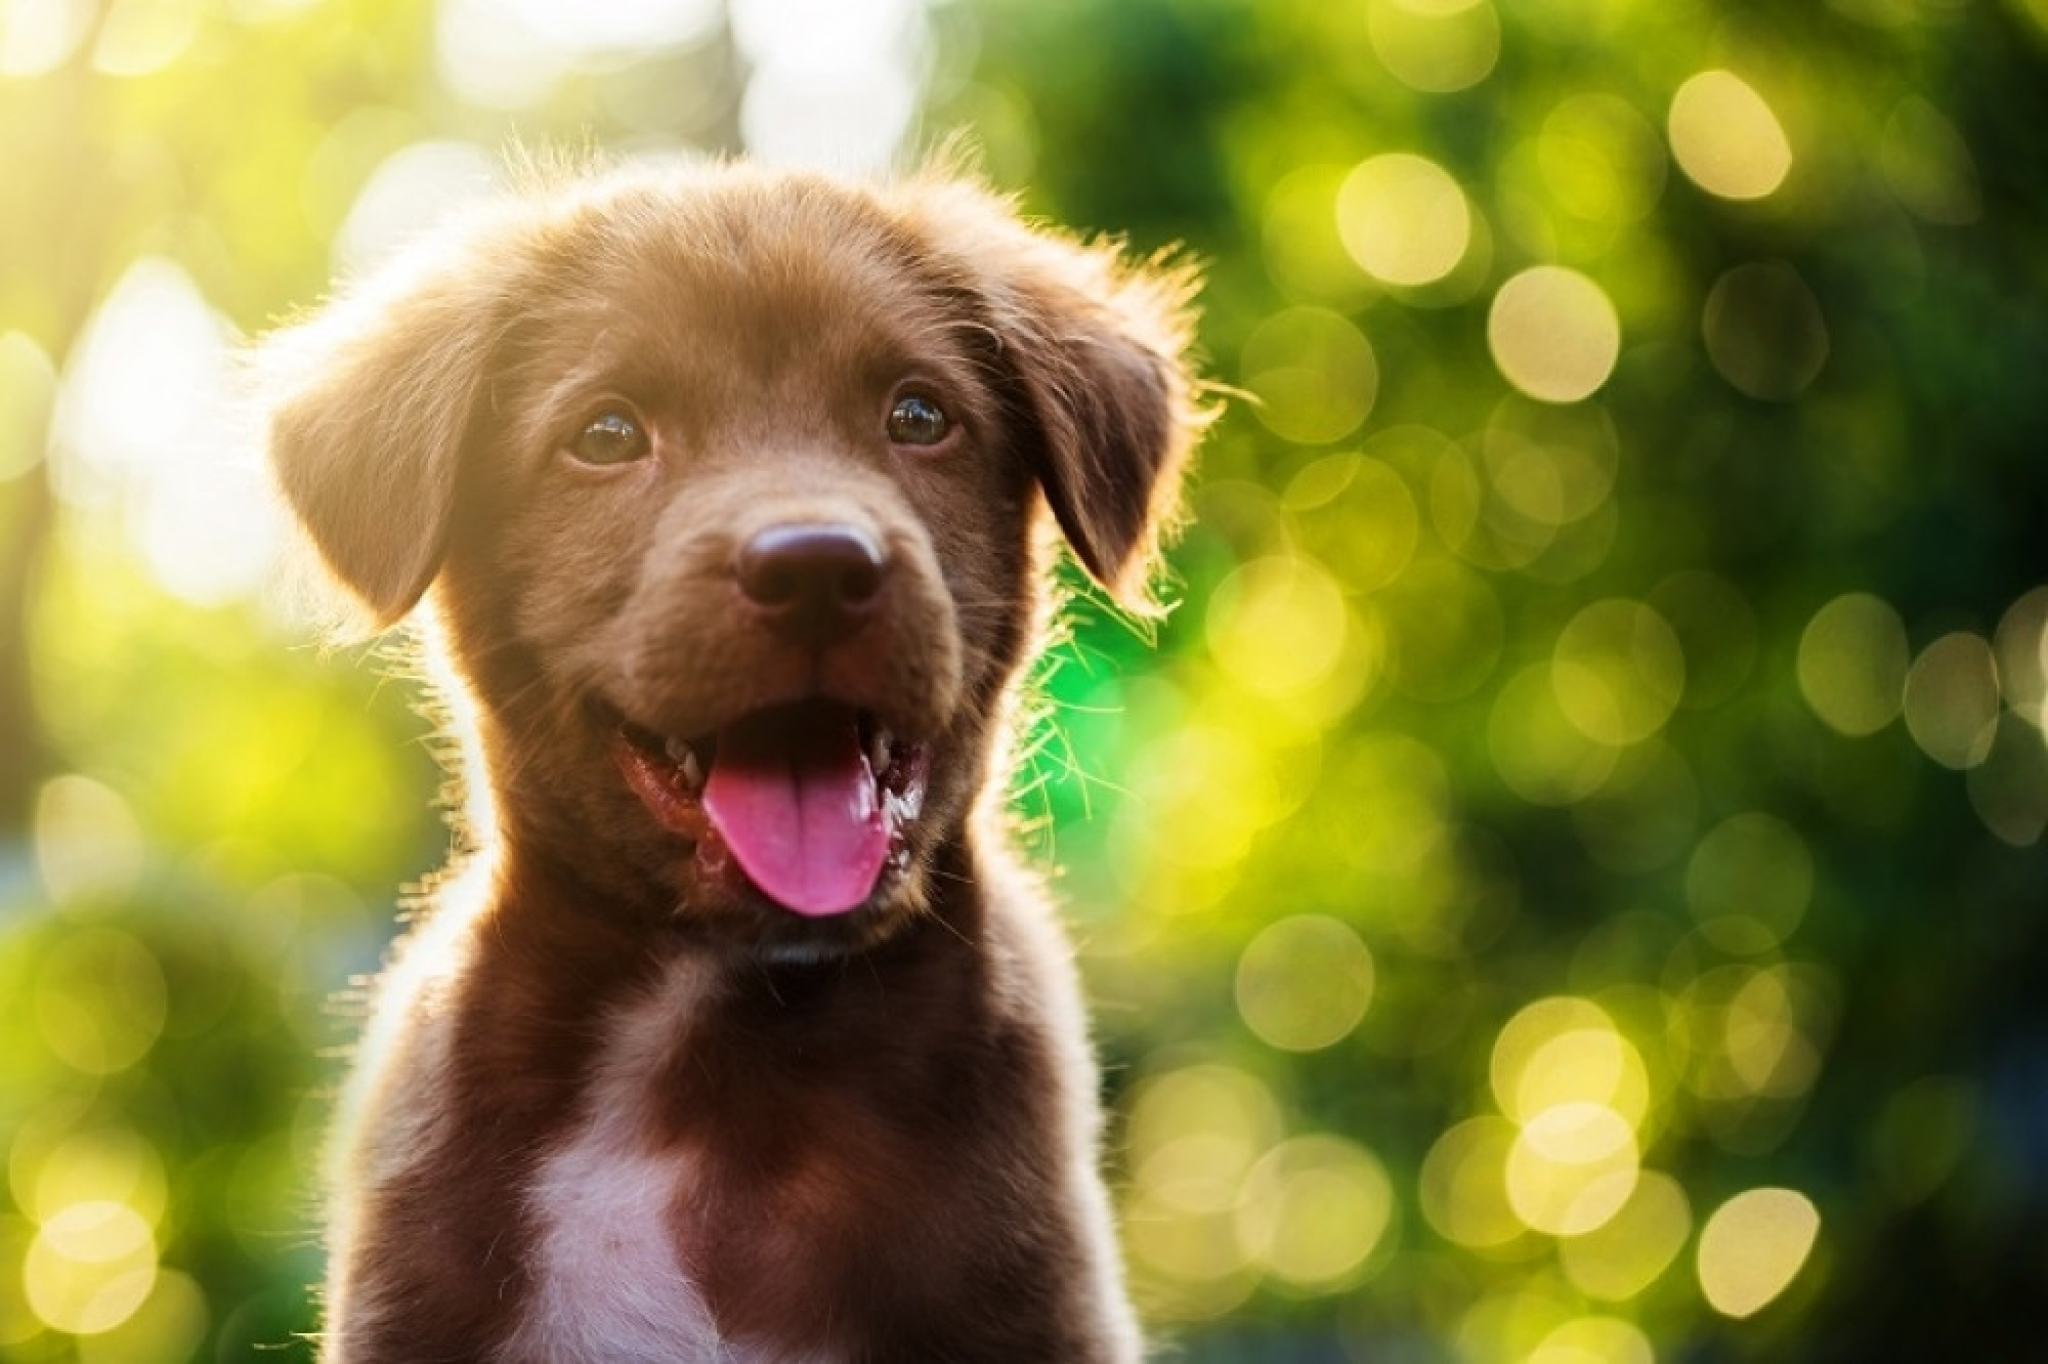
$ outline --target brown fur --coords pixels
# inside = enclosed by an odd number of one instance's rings
[[[986,192],[941,173],[877,189],[739,167],[614,172],[541,186],[477,216],[266,345],[272,459],[282,487],[327,564],[380,627],[426,598],[467,714],[494,828],[472,864],[443,890],[383,984],[344,1115],[334,1187],[325,1357],[332,1361],[650,1358],[885,1361],[1128,1361],[1139,1351],[1095,1169],[1096,1089],[1070,960],[1041,891],[1008,859],[998,798],[1010,697],[1043,623],[1045,525],[1056,524],[1088,570],[1136,609],[1198,425],[1187,368],[1189,276],[1028,227]],[[715,874],[629,790],[610,754],[622,720],[660,734],[695,736],[763,706],[820,695],[860,708],[930,745],[930,792],[872,899],[852,914],[804,919]],[[888,568],[872,612],[849,641],[811,648],[781,639],[737,598],[734,556],[763,527],[822,522],[856,526],[884,549]],[[619,1244],[618,1275],[673,1257],[711,1325],[655,1346],[656,1324],[612,1330],[548,1237],[580,1245],[575,1199],[607,1189],[609,1140],[632,1152],[661,1200],[656,1251]],[[595,468],[564,453],[600,400],[627,401],[653,438],[646,460]],[[946,448],[892,448],[882,420],[903,380],[940,395],[957,429]],[[679,1295],[658,1276],[615,1290],[657,1324]]]

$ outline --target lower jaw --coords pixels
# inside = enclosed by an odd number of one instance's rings
[[[857,954],[881,943],[918,914],[925,898],[915,890],[918,878],[908,869],[886,868],[866,902],[841,914],[813,917],[795,913],[760,891],[723,849],[708,840],[685,852],[670,890],[667,930],[681,940],[753,960],[786,963],[820,962]]]

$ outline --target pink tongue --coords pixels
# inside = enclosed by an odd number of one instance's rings
[[[792,911],[812,917],[848,912],[868,899],[888,853],[889,838],[853,712],[837,706],[805,706],[749,716],[719,733],[717,753],[703,791],[703,808],[745,873],[765,894]]]

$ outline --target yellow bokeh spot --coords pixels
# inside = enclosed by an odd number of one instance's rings
[[[1769,195],[1782,184],[1794,162],[1791,147],[1777,116],[1761,95],[1741,78],[1725,70],[1710,70],[1693,76],[1677,90],[1670,105],[1667,129],[1674,157],[1685,174],[1709,193],[1734,200],[1752,200]]]
[[[1443,1133],[1425,1157],[1419,1175],[1419,1203],[1424,1216],[1444,1238],[1473,1250],[1503,1246],[1523,1234],[1526,1225],[1509,1203],[1506,1176],[1508,1158],[1518,1139],[1517,1128],[1504,1119],[1485,1117],[1467,1121]]]
[[[1521,515],[1556,526],[1585,519],[1605,504],[1611,494],[1620,459],[1619,438],[1610,415],[1596,403],[1562,407],[1532,402],[1512,394],[1496,406],[1480,445],[1492,489]]]
[[[72,1134],[53,1147],[33,1154],[33,1185],[24,1211],[47,1222],[65,1207],[95,1201],[117,1201],[134,1210],[153,1225],[161,1218],[168,1198],[168,1180],[162,1157],[147,1139],[129,1129],[99,1128]]]
[[[1726,951],[1755,955],[1770,950],[1784,942],[1798,927],[1807,912],[1815,877],[1813,858],[1802,835],[1783,821],[1762,812],[1743,812],[1724,820],[1700,840],[1687,867],[1686,893],[1693,912],[1709,940]]]
[[[157,1273],[156,1248],[149,1223],[133,1209],[116,1201],[96,1200],[67,1206],[43,1222],[25,1257],[22,1272],[27,1303],[38,1318],[51,1328],[74,1334],[94,1334],[110,1330],[128,1320],[150,1295]]]
[[[1361,268],[1385,283],[1407,286],[1427,285],[1448,275],[1463,258],[1471,239],[1471,211],[1465,196],[1452,176],[1433,160],[1407,153],[1386,153],[1359,163],[1344,180],[1337,194],[1338,229],[1345,248]]]
[[[1313,445],[1343,440],[1362,425],[1376,401],[1379,379],[1378,364],[1370,343],[1359,329],[1340,314],[1325,308],[1305,306],[1283,310],[1262,322],[1245,341],[1239,362],[1243,383],[1257,399],[1251,409],[1269,430],[1287,441]]]
[[[1606,1316],[1588,1316],[1565,1323],[1546,1336],[1526,1358],[1525,1364],[1654,1364],[1655,1354],[1649,1341],[1639,1328],[1624,1319]]]
[[[1501,33],[1498,16],[1488,0],[1473,0],[1449,5],[1440,0],[1369,0],[1368,32],[1375,53],[1391,75],[1413,89],[1427,93],[1446,93],[1466,89],[1482,81],[1494,68],[1500,55]]]
[[[1211,653],[1225,673],[1246,690],[1273,699],[1290,699],[1317,687],[1329,679],[1343,653],[1348,627],[1348,611],[1342,592],[1328,574],[1304,558],[1278,555],[1247,562],[1219,584],[1211,597],[1206,624]]]
[[[1692,1229],[1691,1207],[1681,1186],[1669,1176],[1655,1171],[1642,1171],[1625,1203],[1603,1225],[1581,1235],[1564,1238],[1557,1249],[1567,1279],[1581,1292],[1594,1299],[1612,1302],[1628,1301],[1648,1289],[1680,1255]]]
[[[1792,1282],[1811,1253],[1820,1231],[1820,1216],[1812,1201],[1794,1190],[1763,1187],[1732,1197],[1712,1214],[1702,1230],[1697,1255],[1698,1277],[1708,1302],[1717,1311],[1734,1318],[1748,1318],[1779,1297]]]
[[[1371,1152],[1353,1142],[1332,1136],[1312,1135],[1290,1139],[1264,1156],[1249,1174],[1237,1222],[1244,1250],[1274,1277],[1304,1291],[1328,1291],[1354,1281],[1389,1231],[1395,1206],[1392,1183],[1382,1163]]]
[[[1326,1048],[1349,1034],[1363,1018],[1371,1002],[1375,980],[1374,962],[1368,947],[1348,925],[1325,915],[1296,915],[1267,926],[1246,948],[1239,961],[1235,999],[1248,1027],[1266,1043],[1282,1050],[1304,1052]]]
[[[1582,273],[1559,266],[1536,266],[1511,277],[1496,293],[1488,315],[1487,334],[1491,353],[1502,374],[1519,390],[1544,402],[1574,402],[1591,395],[1610,377],[1618,357],[1621,337],[1618,315],[1603,288]]]
[[[1710,971],[1694,980],[1679,995],[1670,1040],[1684,1053],[1685,1081],[1693,1092],[1709,1100],[1745,1103],[1758,1098],[1791,1099],[1806,1093],[1818,1077],[1821,1064],[1820,1031],[1826,1026],[1831,988],[1827,977],[1813,969],[1779,965],[1764,967],[1729,966]]]
[[[1626,1118],[1601,1103],[1565,1103],[1541,1112],[1524,1124],[1508,1155],[1505,1173],[1506,1194],[1515,1215],[1532,1228],[1556,1236],[1585,1234],[1607,1223],[1629,1199],[1640,1172],[1639,1151],[1633,1128]]]
[[[1632,1123],[1641,1123],[1649,1107],[1648,1079],[1638,1050],[1619,1032],[1608,1013],[1590,1000],[1566,995],[1537,1000],[1521,1010],[1501,1029],[1491,1055],[1489,1077],[1496,1101],[1507,1116],[1519,1122],[1529,1122],[1547,1110],[1571,1102],[1599,1103],[1616,1110]]]
[[[1147,877],[1160,865],[1199,871],[1227,871],[1243,860],[1257,831],[1284,811],[1283,796],[1268,767],[1269,754],[1238,728],[1190,722],[1159,737],[1133,757],[1127,774],[1131,796],[1119,809],[1119,834],[1129,840],[1133,877]],[[1214,799],[1217,791],[1232,792],[1230,801]]]
[[[1612,95],[1579,94],[1562,101],[1545,119],[1535,153],[1545,188],[1569,214],[1586,222],[1617,225],[1639,221],[1651,211],[1662,192],[1666,176],[1663,146],[1650,124],[1628,103]]]
[[[1141,1182],[1152,1184],[1170,1183],[1199,1174],[1235,1188],[1255,1159],[1273,1144],[1279,1129],[1279,1110],[1266,1086],[1244,1071],[1222,1065],[1199,1065],[1173,1071],[1144,1082],[1133,1097],[1128,1132],[1131,1160]]]
[[[1916,658],[1907,673],[1902,701],[1907,730],[1926,755],[1947,768],[1962,770],[1976,767],[1988,757],[1996,734],[2001,700],[1997,666],[1991,646],[1982,638],[1968,632],[1955,632],[1934,641]]]
[[[1896,611],[1880,598],[1866,593],[1849,593],[1831,600],[1809,621],[1800,638],[1796,666],[1799,689],[1810,708],[1829,726],[1845,735],[1860,736],[1879,731],[1899,715],[1910,659],[1906,630]]]
[[[138,1309],[121,1324],[103,1333],[76,1338],[77,1364],[185,1364],[204,1357],[202,1351],[210,1322],[205,1293],[194,1279],[177,1271],[159,1271],[152,1290]]]
[[[1296,301],[1330,303],[1368,292],[1356,265],[1340,239],[1335,207],[1336,195],[1348,168],[1340,165],[1314,164],[1296,168],[1283,176],[1266,192],[1261,219],[1261,248],[1268,271],[1285,296]]]
[[[1569,719],[1561,704],[1551,665],[1539,663],[1515,675],[1500,689],[1490,714],[1487,735],[1489,754],[1504,783],[1517,795],[1536,805],[1567,806],[1593,795],[1616,768],[1619,751],[1615,746],[1592,739]]]
[[[1594,1102],[1613,1107],[1632,1123],[1642,1122],[1648,1102],[1648,1083],[1642,1062],[1633,1044],[1616,1032],[1596,1027],[1571,1031],[1549,1039],[1529,1057],[1512,1092],[1513,1116],[1524,1118],[1570,1102]]]
[[[1819,1056],[1803,1032],[1792,979],[1783,968],[1753,971],[1726,1006],[1723,1047],[1730,1072],[1745,1094],[1782,1098],[1795,1097],[1809,1089],[1819,1072]]]
[[[205,8],[194,0],[169,3],[152,3],[148,0],[117,0],[107,8],[92,57],[95,69],[109,76],[130,77],[146,75],[162,70],[178,59],[199,33]]]
[[[51,779],[38,793],[33,839],[38,873],[51,900],[58,905],[119,898],[130,891],[143,872],[145,851],[141,827],[122,795],[101,783],[75,773]]]
[[[1685,692],[1685,659],[1676,634],[1657,612],[1640,602],[1611,598],[1582,608],[1559,635],[1553,658],[1552,681],[1560,707],[1570,722],[1589,738],[1606,745],[1623,746],[1647,739],[1663,727]]]
[[[88,1075],[111,1075],[137,1064],[154,1046],[165,1024],[168,1005],[167,986],[158,960],[150,950],[134,937],[108,927],[78,931],[52,946],[35,978],[34,1011],[44,1042],[54,1054],[72,1068]]]
[[[1207,1065],[1183,1068],[1143,1083],[1134,1096],[1129,1127],[1130,1156],[1134,1179],[1124,1216],[1125,1234],[1138,1270],[1167,1286],[1199,1286],[1201,1293],[1166,1292],[1158,1306],[1176,1316],[1196,1316],[1229,1310],[1256,1282],[1240,1240],[1237,1217],[1248,1171],[1274,1143],[1280,1127],[1277,1106],[1263,1084],[1244,1072],[1223,1066]]]
[[[1351,591],[1368,591],[1394,580],[1409,565],[1420,537],[1421,519],[1414,497],[1400,475],[1382,461],[1357,454],[1328,456],[1304,468],[1289,484],[1281,502],[1298,540]]]

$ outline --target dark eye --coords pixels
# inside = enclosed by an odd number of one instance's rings
[[[915,446],[933,446],[942,442],[952,430],[952,423],[946,413],[934,400],[921,395],[912,394],[898,397],[888,414],[887,429],[890,440],[896,444]]]
[[[649,453],[651,445],[648,435],[632,415],[615,409],[603,412],[587,424],[569,446],[569,453],[580,462],[596,466],[618,465],[642,459]]]

